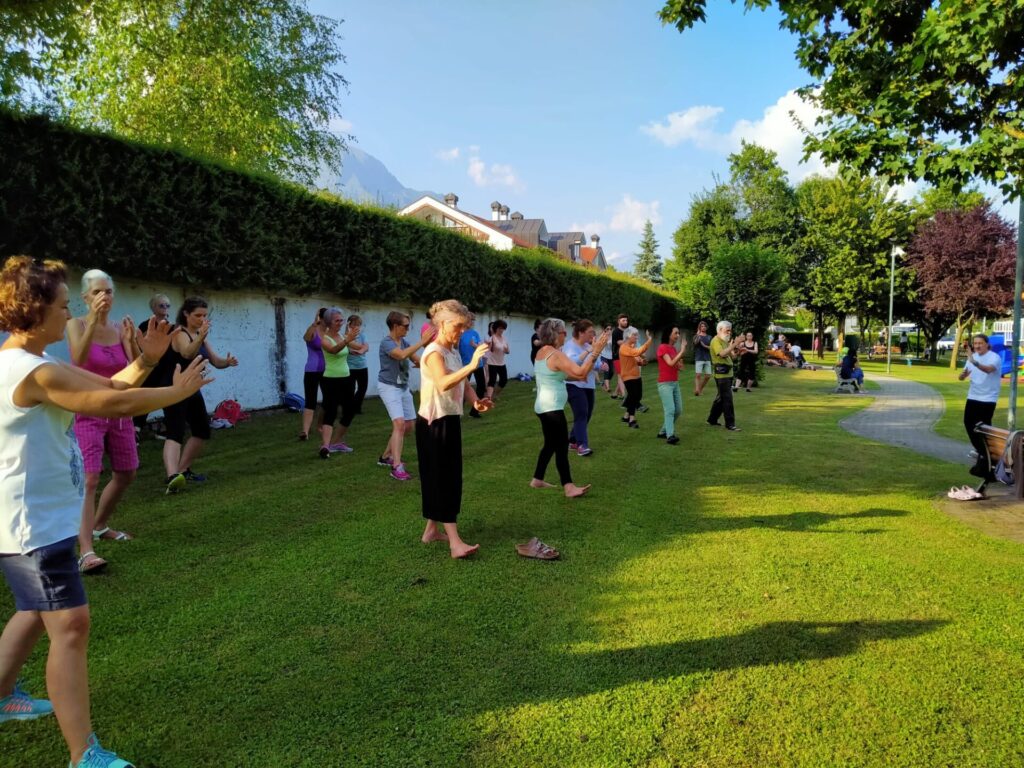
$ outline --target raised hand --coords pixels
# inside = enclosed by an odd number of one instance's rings
[[[421,343],[425,346],[431,342],[437,336],[437,327],[430,323],[423,331],[421,335]]]
[[[169,347],[172,339],[182,329],[171,324],[166,319],[158,321],[155,315],[149,319],[146,334],[142,333],[136,329],[136,340],[142,353],[143,363],[149,367],[153,367],[157,364]]]
[[[207,370],[207,360],[198,356],[183,370],[180,365],[176,365],[172,381],[172,386],[180,390],[184,399],[198,391],[204,386],[214,381],[214,378],[206,378]]]
[[[228,367],[236,367],[239,363],[238,359],[229,352],[228,352],[225,359]]]
[[[594,348],[599,350],[603,350],[607,343],[611,335],[610,329],[606,328],[602,333],[597,339],[594,344]]]
[[[490,350],[490,346],[486,342],[482,342],[474,349],[472,363],[475,367],[479,362]]]
[[[132,342],[136,337],[136,329],[133,321],[130,316],[125,316],[121,322],[121,338],[123,341]]]
[[[109,312],[112,305],[112,296],[105,293],[97,293],[89,303],[88,315],[90,320],[95,321],[99,315]]]
[[[199,329],[199,336],[204,339],[208,336],[210,332],[212,327],[209,320],[204,320]]]

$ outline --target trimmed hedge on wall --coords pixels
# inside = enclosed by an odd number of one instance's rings
[[[441,298],[457,297],[473,309],[609,321],[624,311],[636,325],[660,327],[690,320],[690,313],[670,294],[654,290],[627,277],[593,272],[562,261],[545,249],[517,249],[504,253],[442,228],[399,217],[387,211],[324,199],[273,179],[239,173],[171,151],[132,144],[100,134],[76,131],[38,116],[22,116],[0,111],[0,256],[21,253],[59,259],[82,268],[98,267],[115,274],[213,289],[249,289],[306,294],[324,291],[345,297],[386,303],[426,305]]]

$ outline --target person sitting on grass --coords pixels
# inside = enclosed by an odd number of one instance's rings
[[[85,485],[83,462],[71,429],[74,412],[98,418],[125,418],[167,407],[200,391],[211,380],[204,377],[209,362],[197,356],[183,371],[176,367],[169,387],[139,388],[179,332],[153,317],[145,335],[137,340],[142,354],[109,378],[61,363],[46,353],[47,347],[63,340],[70,315],[64,264],[14,255],[0,269],[0,329],[11,334],[0,348],[0,481],[0,567],[13,598],[15,612],[0,635],[0,723],[54,714],[70,753],[70,768],[132,768],[131,764],[100,746],[91,725],[87,662],[90,612],[74,549],[79,530]],[[16,684],[19,673],[44,631],[51,639],[45,673],[51,702],[31,697]],[[6,764],[26,765],[5,744]]]

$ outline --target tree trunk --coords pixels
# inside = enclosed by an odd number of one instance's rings
[[[822,311],[818,310],[815,314],[818,337],[818,349],[817,356],[820,360],[824,358],[824,315]]]
[[[954,347],[951,354],[950,369],[954,370],[958,368],[958,364],[962,339],[964,330],[969,324],[973,322],[973,314],[967,316],[961,315],[956,318],[956,329],[954,343]]]

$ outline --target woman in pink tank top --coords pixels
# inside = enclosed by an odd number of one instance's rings
[[[133,480],[139,464],[134,425],[131,418],[102,418],[76,414],[74,425],[75,435],[83,457],[85,484],[79,545],[81,553],[80,570],[84,573],[97,573],[108,564],[93,551],[93,542],[102,539],[125,541],[133,537],[128,533],[111,529],[107,523],[127,488]],[[114,293],[114,284],[110,276],[99,270],[89,270],[82,277],[82,297],[88,309],[84,316],[73,318],[67,323],[67,338],[73,364],[108,379],[124,368],[140,354],[134,326],[129,316],[115,324],[110,317]],[[98,505],[96,498],[105,455],[109,457],[112,476],[100,495]]]

